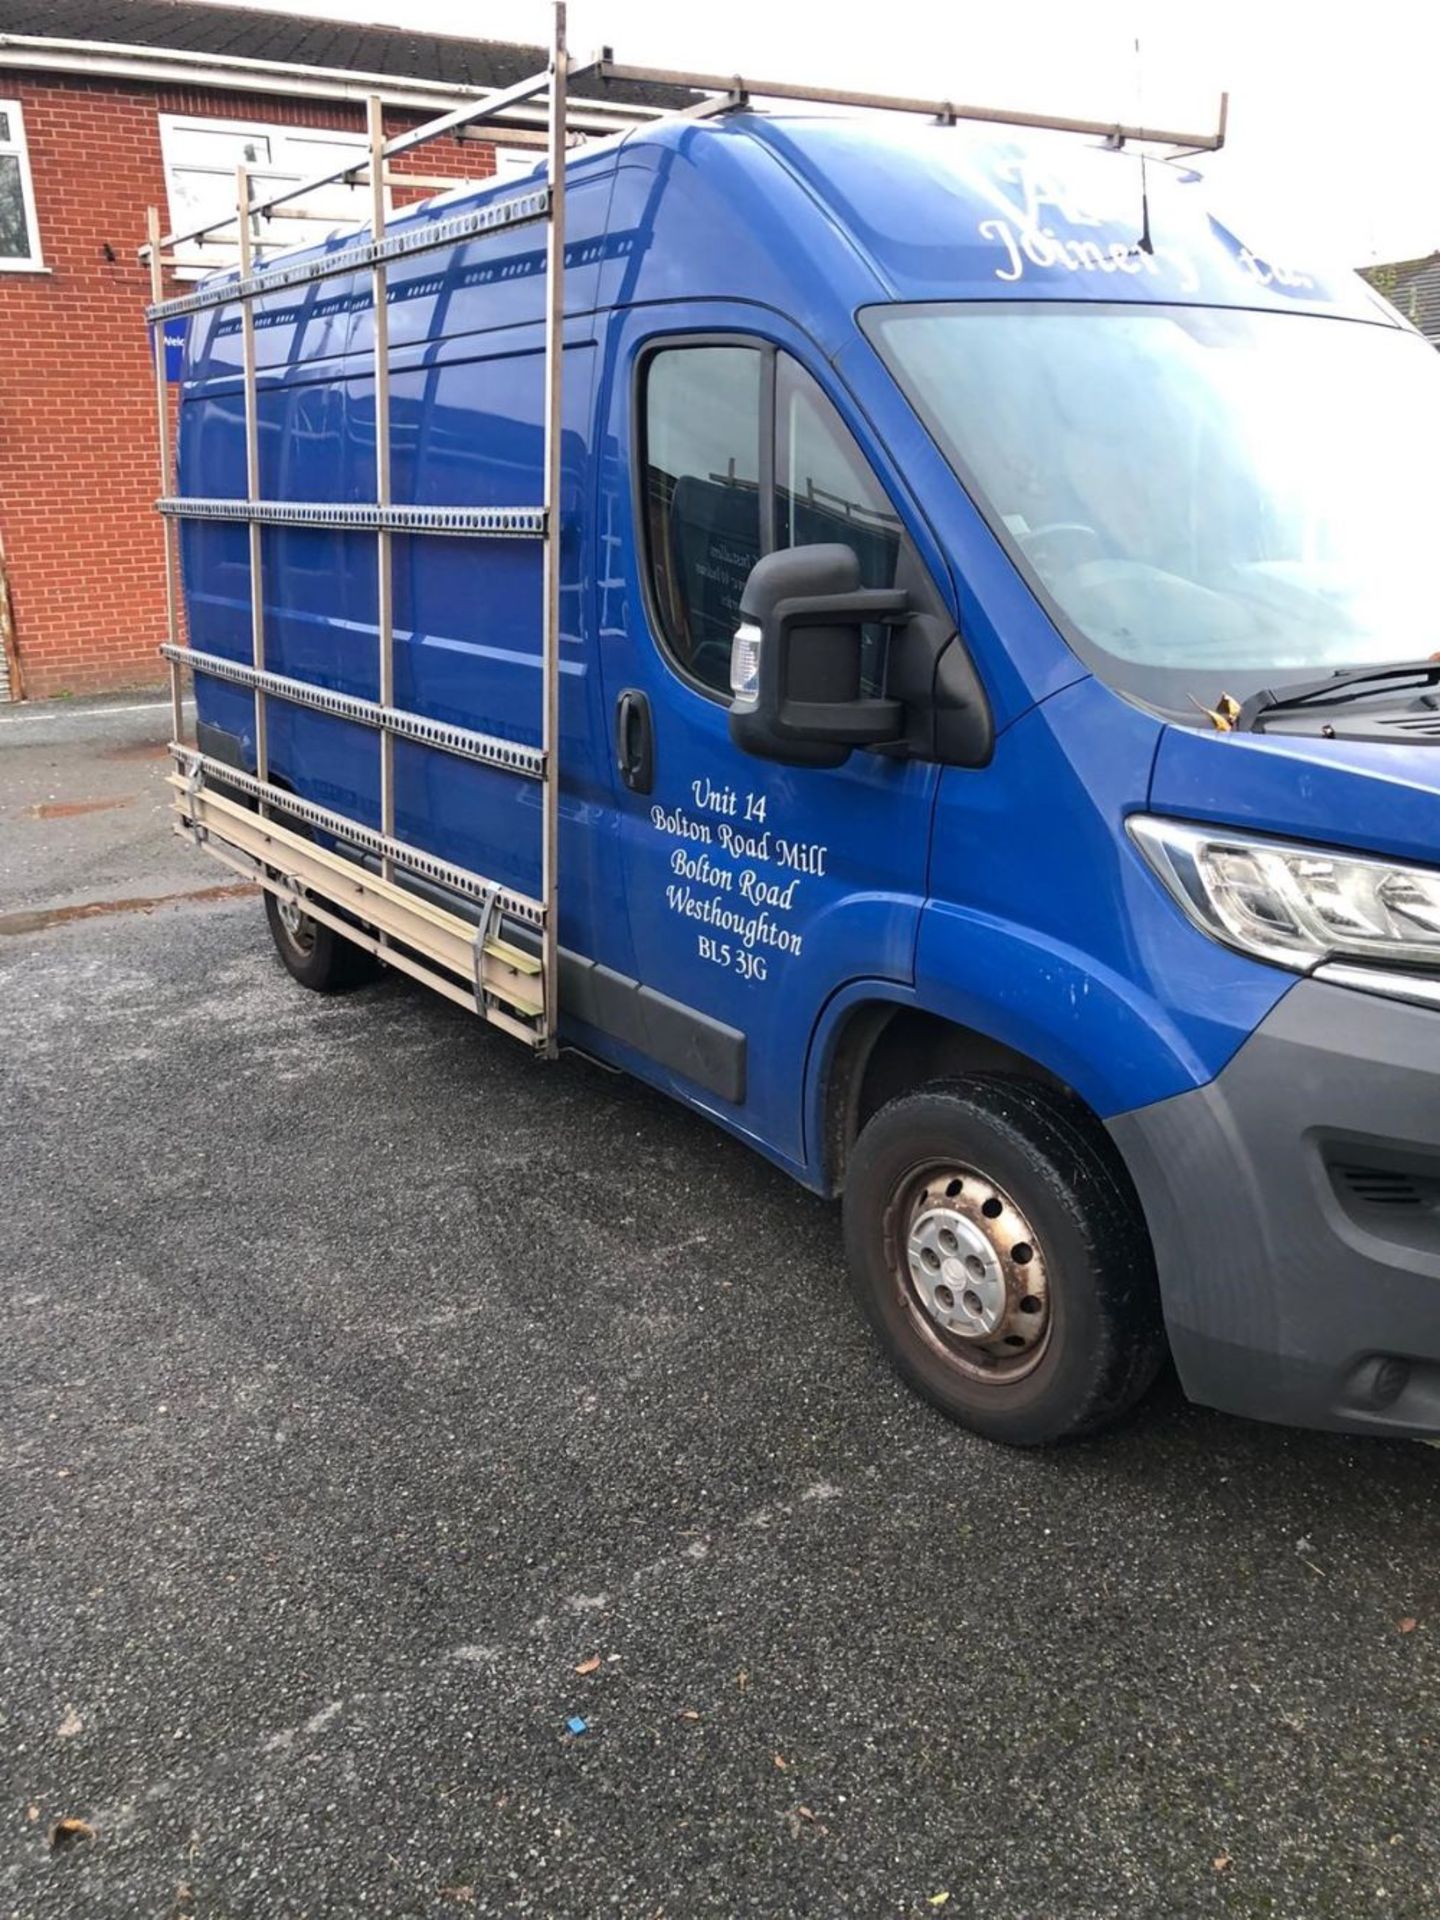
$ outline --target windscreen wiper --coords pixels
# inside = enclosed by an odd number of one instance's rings
[[[1339,671],[1321,680],[1259,691],[1244,701],[1234,722],[1235,731],[1265,731],[1262,721],[1272,715],[1346,705],[1375,690],[1409,681],[1428,688],[1440,683],[1440,659],[1430,657],[1423,660]]]

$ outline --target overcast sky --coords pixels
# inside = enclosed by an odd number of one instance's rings
[[[1028,0],[873,0],[862,6],[839,0],[820,6],[776,0],[570,0],[570,41],[577,55],[608,42],[621,60],[928,95],[1097,117],[1137,119],[1200,130],[1213,125],[1220,89],[1231,92],[1230,142],[1224,154],[1204,163],[1227,207],[1247,206],[1296,253],[1319,251],[1360,263],[1418,256],[1440,247],[1440,9],[1433,0]],[[295,11],[490,38],[538,41],[549,37],[545,0],[306,0]]]

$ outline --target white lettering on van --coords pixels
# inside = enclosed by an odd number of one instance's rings
[[[804,934],[785,920],[799,912],[806,877],[824,878],[830,853],[827,844],[787,838],[766,824],[774,796],[712,783],[705,775],[689,783],[688,812],[685,806],[652,805],[649,818],[655,831],[694,845],[673,846],[665,852],[664,902],[671,912],[696,923],[697,959],[734,972],[744,981],[761,985],[771,977],[765,953],[796,958],[802,953]]]
[[[670,871],[683,879],[724,891],[731,889],[734,877],[733,870],[717,865],[706,853],[688,854],[684,848],[676,848],[670,859]]]
[[[980,223],[978,230],[981,238],[1000,241],[1005,247],[1009,256],[1006,268],[997,267],[994,274],[998,280],[1011,282],[1018,281],[1023,275],[1023,263],[1008,223],[1000,220],[988,220]]]
[[[764,879],[752,869],[746,868],[739,873],[739,891],[742,897],[753,905],[773,907],[787,912],[792,906],[800,881],[798,877],[786,883]]]
[[[672,911],[734,935],[745,948],[768,947],[797,957],[803,949],[803,935],[774,921],[767,910],[748,915],[712,897],[707,898],[694,894],[689,887],[670,884],[666,889],[666,902]]]
[[[741,832],[723,823],[717,830],[718,842],[731,857],[767,862],[771,856],[771,844],[769,831],[756,835]]]
[[[657,805],[652,807],[650,816],[652,825],[657,831],[676,835],[682,838],[709,844],[713,841],[712,829],[706,822],[693,820],[680,808],[669,810]]]
[[[738,799],[734,789],[728,786],[716,788],[707,777],[703,776],[691,782],[693,803],[699,810],[733,817],[737,811]]]
[[[775,858],[779,864],[799,873],[824,877],[829,848],[823,844],[798,842],[778,837],[775,844]]]
[[[1118,241],[1106,246],[1094,240],[1074,240],[1060,236],[1053,228],[1017,228],[1005,220],[991,219],[979,223],[979,236],[1003,247],[1006,259],[994,269],[994,278],[1010,284],[1023,279],[1028,264],[1046,270],[1058,268],[1076,274],[1173,276],[1181,292],[1199,291],[1200,276],[1191,255],[1178,248],[1161,246],[1152,251]]]
[[[1063,225],[1098,227],[1104,222],[1088,211],[1075,199],[1066,182],[1060,175],[1044,172],[1024,158],[1015,158],[996,167],[992,175],[982,178],[981,184],[988,198],[1021,229],[1038,230],[1047,212],[1058,217]]]
[[[1314,290],[1315,284],[1313,277],[1294,268],[1279,263],[1262,260],[1247,247],[1241,249],[1237,257],[1237,264],[1242,272],[1262,286],[1276,286],[1300,291]]]

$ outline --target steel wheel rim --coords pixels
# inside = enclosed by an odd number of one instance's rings
[[[314,949],[316,933],[316,922],[301,910],[298,891],[292,895],[275,895],[277,917],[289,943],[298,953],[308,956]]]
[[[924,1167],[906,1182],[899,1211],[898,1266],[902,1294],[920,1335],[950,1363],[975,1378],[997,1384],[1013,1382],[1033,1371],[1049,1344],[1053,1313],[1044,1251],[1028,1217],[997,1182],[963,1162]]]

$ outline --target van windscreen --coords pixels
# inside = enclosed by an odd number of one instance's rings
[[[1440,353],[1403,328],[1320,317],[1210,308],[1044,302],[872,307],[861,324],[979,507],[1071,642],[1107,678],[1177,711],[1216,694],[1216,675],[1239,697],[1280,673],[1419,658],[1440,650],[1440,604],[1433,559],[1440,509]]]

